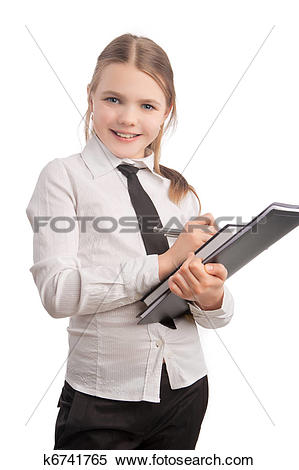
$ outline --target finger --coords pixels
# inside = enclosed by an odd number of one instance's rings
[[[209,221],[208,224],[209,225],[213,226],[218,232],[219,229],[212,214],[210,213],[206,213],[201,217],[204,217]]]
[[[172,279],[173,275],[169,280],[168,283],[169,287],[173,293],[179,296],[183,296],[184,295],[178,284]]]
[[[187,223],[188,228],[190,228],[200,226],[200,228],[204,231],[209,231],[214,233],[218,231],[219,229],[216,223],[215,222],[214,218],[211,213],[206,213],[206,214],[195,216],[197,217],[192,217]]]
[[[215,227],[214,225],[210,225],[202,227],[202,230],[210,234],[214,235],[218,231]]]
[[[226,279],[227,273],[226,269],[224,265],[213,263],[208,263],[213,267],[213,271],[209,271],[207,267],[209,265],[204,265],[201,258],[194,256],[189,262],[188,266],[190,271],[197,280],[199,282],[211,281],[211,277],[218,280],[217,284]],[[190,278],[191,283],[193,279]]]
[[[183,294],[184,295],[189,295],[190,293],[190,288],[183,274],[179,271],[173,276],[172,280],[179,288]]]
[[[204,266],[202,262],[202,258],[196,257],[193,253],[193,256],[189,256],[183,264],[180,269],[181,274],[190,282],[194,285],[201,281],[202,281],[207,278],[208,278],[208,274],[205,270]]]
[[[227,280],[228,272],[224,265],[219,263],[208,263],[204,265],[206,272],[209,274],[217,277],[223,281]]]
[[[209,236],[214,235],[218,230],[214,227],[216,226],[206,224],[202,221],[193,221],[193,220],[188,222],[187,229],[188,232],[192,232],[195,230],[200,230],[205,234]]]
[[[205,215],[200,215],[192,217],[188,222],[191,223],[193,223],[201,225],[213,225],[213,222],[212,224],[211,219],[204,214]]]
[[[198,224],[195,228],[200,230],[210,236],[211,235],[213,235],[218,232],[217,231],[215,227],[212,225]],[[193,225],[190,225],[190,227],[193,227]]]
[[[194,259],[197,259],[197,257],[195,256],[193,251],[189,251],[187,255],[187,257],[180,268],[178,269],[174,275],[170,277],[171,280],[173,277],[173,276],[177,276],[177,279],[182,281],[182,277],[184,279],[187,277],[183,274],[189,271],[189,266],[190,262]],[[183,284],[185,287],[186,289],[186,286],[187,285]]]
[[[179,290],[180,291],[174,291],[176,294],[186,298],[191,296],[195,296],[198,285],[199,280],[192,274],[189,268],[190,262],[195,259],[197,263],[201,263],[202,259],[198,259],[193,252],[189,252],[186,260],[179,269],[170,279],[170,289],[172,286],[172,281]],[[203,268],[202,272],[202,276],[207,276]]]
[[[190,268],[194,263],[189,262],[189,263],[179,269],[178,274],[180,276],[184,279],[185,286],[184,286],[186,291],[187,288],[189,291],[188,296],[190,292],[191,291],[194,295],[194,291],[199,288],[199,283],[203,281],[203,279],[208,277],[207,272],[206,274],[203,268],[201,272],[199,270],[192,272]],[[196,257],[196,263],[199,264],[202,263]]]

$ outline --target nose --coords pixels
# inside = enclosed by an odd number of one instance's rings
[[[118,115],[118,119],[119,123],[125,126],[135,125],[136,123],[136,113],[133,108],[134,107],[124,106]]]

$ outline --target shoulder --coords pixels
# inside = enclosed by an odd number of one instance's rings
[[[72,154],[66,157],[58,157],[54,158],[46,163],[42,168],[41,173],[54,173],[59,170],[63,169],[67,170],[68,169],[76,168],[79,164],[81,160],[81,154],[79,153],[75,153],[77,154]]]
[[[77,169],[79,169],[82,164],[81,154],[77,153],[66,157],[57,157],[47,162],[42,168],[39,175],[39,180],[47,181],[56,180],[64,180],[69,178],[71,173]]]
[[[42,168],[37,179],[34,190],[27,208],[27,213],[30,213],[31,208],[41,207],[42,204],[49,205],[51,202],[51,205],[58,203],[58,201],[64,199],[75,201],[75,193],[73,181],[68,169],[74,166],[70,163],[74,160],[76,161],[78,157],[76,153],[68,157],[58,158],[60,157],[54,158],[46,163]]]
[[[75,154],[65,157],[60,157],[54,158],[46,163],[41,169],[37,179],[31,200],[42,200],[40,199],[55,201],[62,195],[65,197],[74,201],[76,196],[76,179],[74,169],[80,165],[80,154]]]

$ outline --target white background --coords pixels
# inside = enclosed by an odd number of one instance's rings
[[[2,227],[2,267],[3,283],[1,355],[2,359],[1,396],[2,460],[6,468],[15,468],[18,461],[23,468],[40,469],[43,451],[52,453],[58,400],[63,383],[67,353],[67,319],[54,320],[43,308],[29,268],[32,264],[32,231],[25,211],[42,167],[54,158],[67,156],[80,151],[84,147],[83,124],[79,122],[86,109],[86,87],[91,78],[98,55],[113,38],[127,32],[149,37],[165,49],[173,68],[177,98],[178,126],[175,133],[166,137],[163,145],[161,163],[182,172],[197,191],[202,203],[202,213],[211,212],[215,217],[240,215],[245,223],[274,201],[299,205],[298,176],[299,171],[298,154],[298,25],[294,2],[252,1],[141,1],[129,2],[71,1],[13,2],[1,13],[2,75],[1,97]],[[235,314],[230,324],[219,330],[207,330],[198,326],[209,371],[210,397],[196,451],[157,451],[160,455],[253,456],[255,469],[296,468],[298,436],[298,330],[299,302],[298,298],[299,228],[291,232],[227,281],[235,300]],[[201,141],[200,146],[185,170],[186,165]],[[64,85],[66,92],[51,68],[49,62]],[[258,50],[269,33],[268,37],[257,55]]]

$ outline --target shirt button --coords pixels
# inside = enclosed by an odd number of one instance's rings
[[[162,343],[161,341],[156,341],[156,347],[160,347]]]

